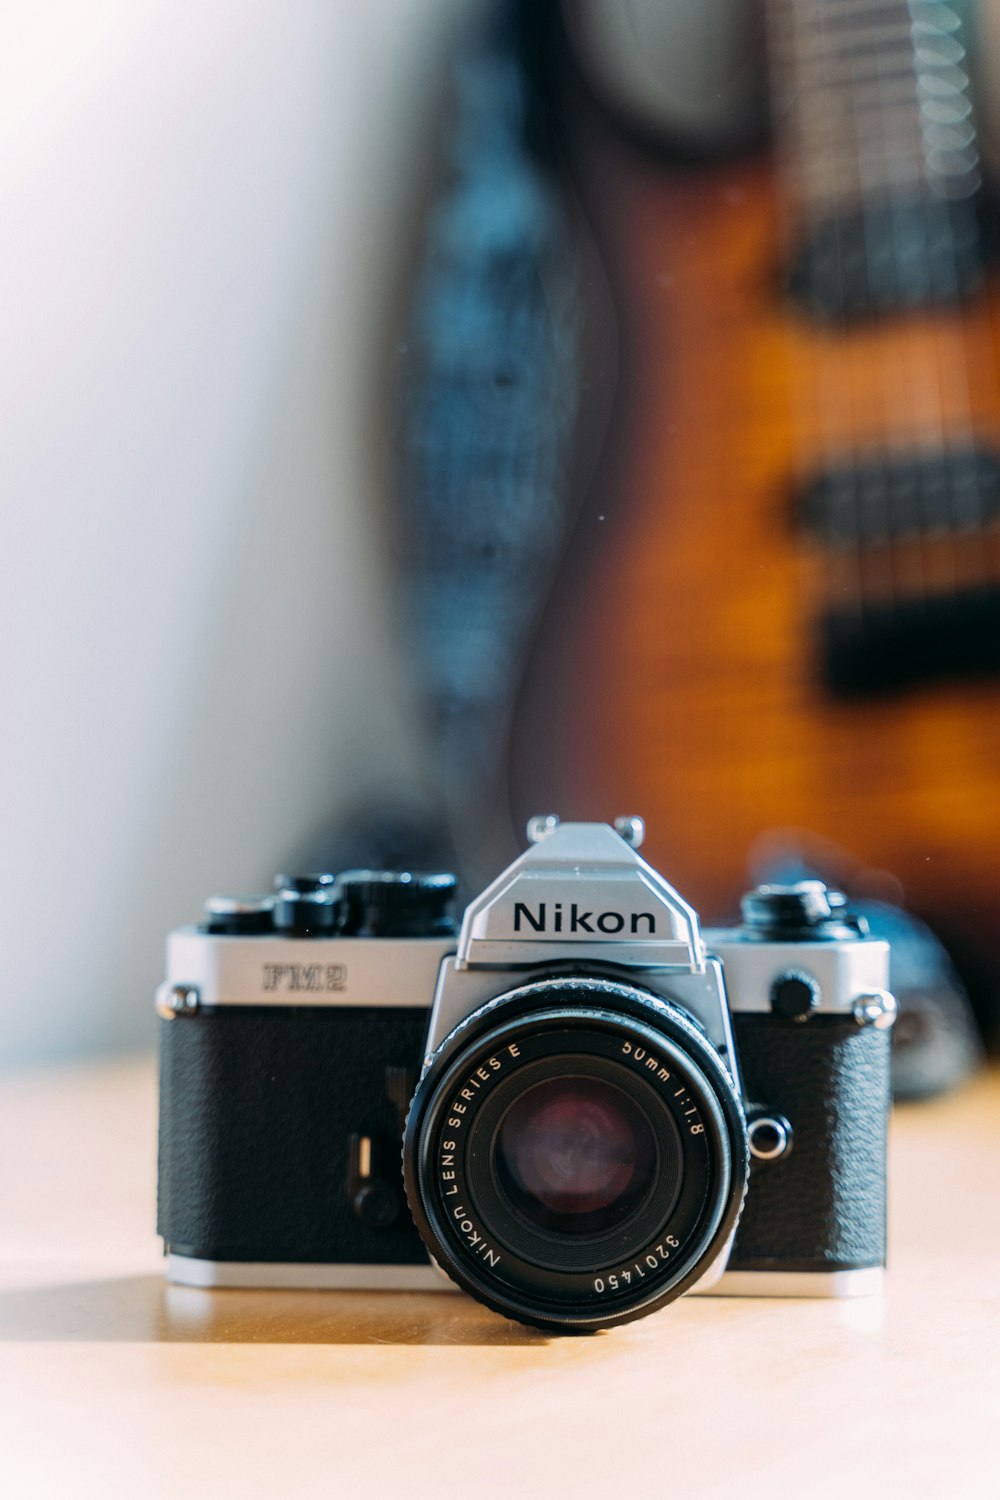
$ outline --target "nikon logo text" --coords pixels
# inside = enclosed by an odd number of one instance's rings
[[[627,931],[630,935],[654,936],[656,930],[654,916],[650,911],[626,914],[611,910],[596,913],[582,909],[574,902],[565,909],[562,902],[553,903],[550,911],[548,903],[542,902],[533,908],[522,902],[514,902],[514,932],[523,932],[573,934],[584,933],[608,935],[617,935]]]
[[[346,966],[341,964],[269,964],[263,964],[262,989],[267,992],[298,992],[323,993],[343,991],[346,987],[347,975]]]

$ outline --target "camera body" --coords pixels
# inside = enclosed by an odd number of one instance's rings
[[[696,913],[637,852],[641,823],[569,824],[533,819],[530,847],[467,908],[458,934],[448,918],[451,877],[368,871],[282,882],[277,897],[210,901],[205,923],[169,936],[167,979],[160,988],[161,1070],[158,1221],[170,1279],[192,1285],[415,1289],[447,1285],[436,1269],[505,1314],[559,1329],[599,1327],[640,1315],[687,1290],[769,1295],[847,1295],[875,1288],[885,1261],[886,1136],[890,1097],[888,953],[820,882],[757,889],[744,900],[742,926],[701,931]]]

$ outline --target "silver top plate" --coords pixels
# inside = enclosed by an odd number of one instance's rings
[[[301,939],[276,935],[254,936],[215,936],[190,927],[176,930],[168,939],[166,988],[178,985],[193,986],[198,992],[198,1006],[239,1005],[430,1007],[442,959],[455,949],[455,937],[372,939],[357,938]]]

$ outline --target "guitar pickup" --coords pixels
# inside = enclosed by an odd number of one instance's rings
[[[824,680],[832,693],[843,698],[905,690],[929,682],[990,676],[1000,673],[1000,586],[992,585],[949,594],[868,605],[861,612],[829,611],[821,621],[821,648]]]
[[[951,449],[864,457],[825,468],[817,473],[799,493],[797,511],[802,522],[821,544],[832,547],[885,544],[894,541],[966,534],[985,529],[1000,516],[1000,457],[990,449],[974,444]]]
[[[929,194],[904,202],[867,203],[863,209],[835,211],[810,227],[799,245],[788,276],[787,290],[793,302],[818,324],[842,326],[958,302],[977,291],[983,277],[980,221],[975,199],[935,198]]]

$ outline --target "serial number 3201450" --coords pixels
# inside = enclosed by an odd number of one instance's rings
[[[649,1271],[658,1269],[662,1263],[668,1260],[672,1250],[678,1247],[679,1241],[674,1235],[668,1235],[642,1258],[632,1265],[604,1278],[597,1277],[594,1282],[594,1289],[598,1294],[607,1291],[617,1291],[623,1286],[630,1286],[634,1275],[637,1280],[644,1279]]]

